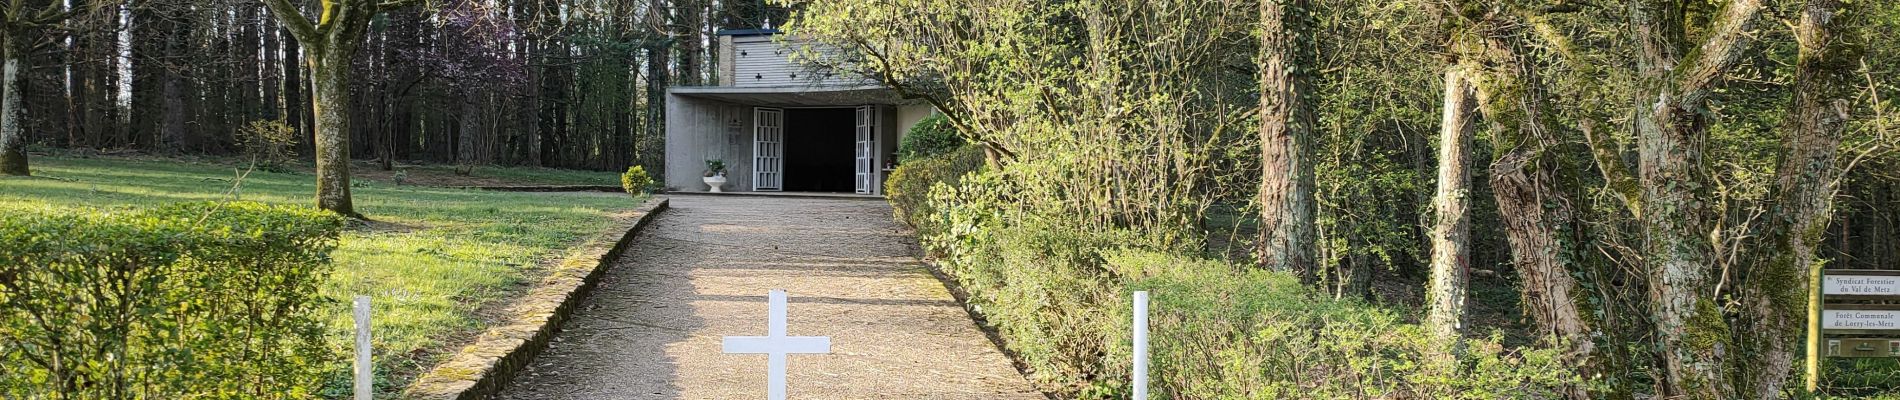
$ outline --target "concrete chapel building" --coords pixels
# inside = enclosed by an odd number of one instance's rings
[[[934,110],[920,101],[903,99],[892,90],[862,76],[806,65],[793,59],[793,52],[811,46],[772,29],[725,30],[719,33],[717,86],[676,87],[669,89],[666,98],[665,188],[675,192],[702,192],[710,189],[703,180],[707,160],[722,160],[727,167],[725,192],[803,192],[881,195],[883,182],[893,162],[899,137]]]

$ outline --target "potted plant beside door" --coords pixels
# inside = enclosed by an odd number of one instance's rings
[[[706,160],[707,170],[704,175],[703,182],[709,186],[709,191],[716,193],[722,192],[722,187],[727,183],[726,174],[726,166],[723,160],[717,159]]]

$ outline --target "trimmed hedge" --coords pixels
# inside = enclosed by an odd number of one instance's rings
[[[968,145],[968,141],[959,134],[947,118],[941,114],[933,114],[921,120],[909,129],[899,142],[898,151],[898,163],[910,163],[917,159],[950,153]]]
[[[144,211],[79,214],[31,213],[0,215],[0,398],[90,399],[201,398],[234,399],[310,397],[337,353],[325,347],[318,311],[333,300],[320,296],[319,287],[329,272],[328,253],[334,249],[345,222],[335,214],[304,208],[242,202],[220,203],[203,202],[172,205]]]
[[[934,212],[927,199],[932,187],[940,183],[955,186],[966,175],[984,168],[984,154],[979,146],[964,146],[948,153],[914,159],[899,165],[886,180],[884,193],[892,206],[895,220],[921,232],[933,229],[926,226],[934,220],[927,217]]]

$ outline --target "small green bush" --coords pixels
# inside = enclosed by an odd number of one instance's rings
[[[621,175],[621,182],[624,190],[629,194],[636,197],[648,193],[655,182],[645,170],[643,166],[633,166]]]
[[[922,225],[930,224],[932,219],[926,217],[935,212],[928,205],[929,192],[932,187],[940,183],[954,186],[966,174],[982,169],[984,160],[982,151],[977,146],[965,146],[949,153],[915,159],[901,165],[892,172],[885,182],[885,194],[893,208],[895,221],[904,223],[921,232],[930,229]]]
[[[337,354],[323,344],[324,327],[316,312],[333,300],[320,296],[319,287],[329,273],[328,254],[334,248],[345,221],[336,215],[305,208],[236,202],[179,204],[145,211],[83,214],[23,213],[0,215],[0,398],[86,399],[253,398],[307,398]]]
[[[235,138],[242,154],[268,171],[279,172],[285,171],[284,164],[296,159],[297,130],[282,119],[276,120],[254,120],[238,131]]]
[[[900,164],[909,163],[916,159],[950,153],[968,144],[967,140],[961,136],[947,118],[940,114],[934,114],[921,120],[915,125],[900,139],[898,149],[898,160]]]

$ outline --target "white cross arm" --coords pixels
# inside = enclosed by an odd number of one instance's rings
[[[768,312],[768,334],[764,336],[724,336],[722,345],[724,353],[733,354],[743,353],[768,354],[767,398],[771,400],[784,400],[786,396],[786,367],[788,354],[821,354],[830,352],[830,337],[802,336],[788,336],[786,327],[787,323],[787,295],[783,289],[774,289],[769,293]]]
[[[777,353],[784,354],[819,354],[830,353],[830,337],[824,337],[799,336],[781,337],[757,336],[730,336],[723,338],[723,352],[730,354],[752,353],[767,354]]]

